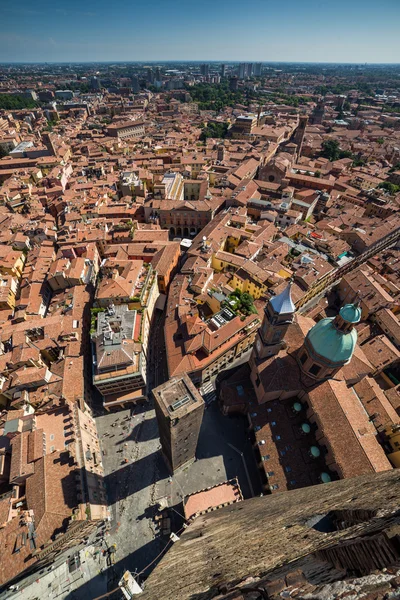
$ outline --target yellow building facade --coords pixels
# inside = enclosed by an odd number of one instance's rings
[[[395,468],[400,468],[400,424],[392,425],[385,428],[384,432],[386,437],[387,442],[392,450],[392,452],[388,454],[388,458]]]

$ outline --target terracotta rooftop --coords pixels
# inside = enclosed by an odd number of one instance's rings
[[[214,510],[231,503],[238,502],[243,499],[237,479],[231,480],[192,494],[185,498],[184,503],[185,518],[189,520],[197,516],[210,510]]]

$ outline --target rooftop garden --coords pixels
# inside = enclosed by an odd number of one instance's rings
[[[90,331],[90,335],[92,335],[96,333],[97,327],[97,316],[99,312],[104,312],[106,308],[91,308],[91,318]]]
[[[257,314],[257,310],[254,305],[254,301],[253,297],[249,294],[245,292],[243,294],[238,288],[229,296],[229,300],[227,303],[228,306],[238,314],[241,314],[245,317],[251,314]]]

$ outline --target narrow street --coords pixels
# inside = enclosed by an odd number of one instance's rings
[[[109,569],[109,587],[113,588],[126,568],[133,572],[142,570],[160,551],[165,543],[156,530],[153,519],[155,512],[154,506],[158,495],[157,486],[160,481],[167,480],[168,475],[159,452],[160,447],[157,424],[150,390],[164,381],[167,377],[163,331],[163,313],[156,311],[153,319],[148,349],[147,378],[148,402],[113,413],[99,415],[96,420],[103,452],[103,463],[105,471],[105,481],[111,513],[111,527],[106,539],[108,546],[116,544],[115,567]]]

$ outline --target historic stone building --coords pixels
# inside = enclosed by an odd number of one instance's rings
[[[384,443],[373,422],[375,408],[362,401],[354,386],[371,373],[371,364],[357,343],[357,332],[354,326],[361,320],[361,309],[357,303],[343,306],[336,317],[327,317],[316,323],[308,317],[296,314],[289,284],[281,293],[271,299],[265,307],[263,322],[257,333],[249,365],[242,368],[243,373],[234,374],[231,384],[224,382],[221,391],[220,402],[224,413],[239,411],[247,414],[256,456],[265,491],[275,493],[369,473],[390,470],[392,467],[385,453]],[[251,380],[252,386],[246,387],[246,404],[235,393],[239,379],[241,387],[246,378]],[[399,420],[393,410],[387,419],[396,424]]]
[[[189,465],[194,459],[204,411],[204,401],[188,376],[185,374],[180,377],[174,377],[153,390],[155,401],[155,409],[158,424],[163,455],[169,469],[173,473],[177,470]]]

